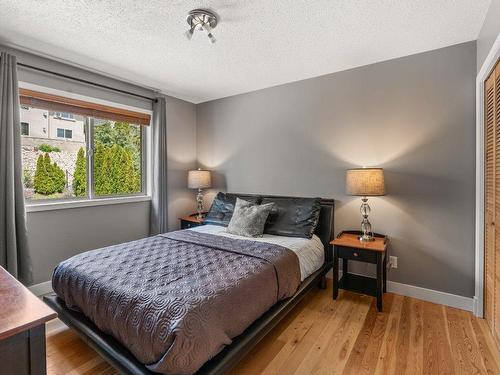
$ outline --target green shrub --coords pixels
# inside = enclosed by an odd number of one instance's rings
[[[33,188],[33,175],[31,171],[27,169],[24,169],[23,172],[23,183],[24,187],[29,189],[32,188]]]
[[[52,175],[55,192],[61,193],[63,192],[66,185],[66,175],[64,171],[54,162],[52,166]],[[49,162],[50,164],[50,160],[49,158]]]
[[[44,195],[50,195],[56,193],[62,193],[66,183],[65,172],[55,163],[52,164],[49,154],[45,152],[45,155],[40,155],[37,161],[37,165],[34,180],[34,184],[35,192]]]
[[[116,121],[117,122],[107,121],[103,121],[94,127],[94,137],[96,145],[100,144],[104,146],[112,147],[113,145],[117,145],[129,151],[133,161],[135,170],[140,170],[141,166],[141,157],[140,153],[141,145],[141,127],[124,122]]]
[[[55,146],[53,146],[46,144],[42,144],[38,146],[38,150],[46,153],[55,152],[59,152],[61,151],[59,147]]]
[[[40,192],[48,190],[46,187],[49,183],[48,178],[48,173],[46,170],[46,168],[43,155],[40,155],[37,160],[37,162],[34,179],[34,187],[36,192]],[[51,188],[50,186],[49,189]]]
[[[139,192],[141,188],[141,180],[139,171],[134,165],[133,155],[130,150],[122,146],[116,144],[112,146],[105,146],[98,143],[94,153],[94,167],[95,191],[97,195],[125,194]]]
[[[85,150],[81,147],[78,152],[74,174],[73,183],[73,189],[74,195],[78,197],[85,196],[86,194],[86,163]]]
[[[94,184],[96,195],[124,194],[140,192],[141,186],[141,156],[140,152],[141,148],[141,130],[140,126],[136,126],[123,122],[101,121],[94,129],[95,144],[94,161]]]

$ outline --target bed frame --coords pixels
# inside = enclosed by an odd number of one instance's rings
[[[196,375],[209,375],[224,374],[237,364],[254,347],[299,303],[309,290],[315,287],[326,288],[326,274],[333,266],[333,254],[329,242],[334,239],[334,199],[322,199],[320,217],[315,233],[321,240],[324,246],[325,256],[325,261],[322,267],[303,281],[294,296],[279,302],[251,325],[229,345],[212,359],[203,365]],[[89,320],[81,313],[69,309],[65,306],[64,301],[60,299],[53,293],[44,297],[44,301],[58,313],[58,317],[67,325],[76,330],[83,340],[94,349],[121,373],[131,375],[153,375],[158,373],[151,372],[141,363],[124,347],[111,336],[103,333]],[[272,198],[280,196],[264,196]]]

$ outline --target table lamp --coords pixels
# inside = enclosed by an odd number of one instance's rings
[[[363,219],[361,223],[361,228],[362,234],[359,238],[360,241],[373,241],[374,239],[371,225],[368,219],[368,216],[371,210],[368,204],[368,196],[380,196],[385,195],[385,191],[384,172],[382,168],[357,168],[347,170],[346,175],[346,193],[349,195],[358,196],[362,196],[362,203],[360,209]]]
[[[197,202],[197,208],[198,218],[202,220],[203,204],[203,198],[202,189],[209,188],[211,187],[211,176],[210,171],[198,169],[196,170],[192,170],[188,172],[188,188],[193,189],[198,189],[198,193],[196,198]]]

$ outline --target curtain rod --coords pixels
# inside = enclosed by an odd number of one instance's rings
[[[148,97],[143,95],[137,94],[124,90],[101,84],[82,79],[63,74],[41,68],[26,64],[17,62],[17,66],[18,65],[28,69],[34,70],[53,75],[67,79],[94,86],[121,93],[124,94],[140,98],[152,101],[153,102],[157,102],[157,99]]]

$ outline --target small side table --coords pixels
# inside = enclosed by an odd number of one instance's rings
[[[374,234],[375,240],[370,242],[363,242],[359,241],[358,236],[362,233],[357,231],[344,231],[338,235],[336,239],[331,242],[334,248],[334,255],[333,276],[334,280],[333,289],[333,299],[338,299],[338,288],[373,296],[377,298],[377,307],[378,311],[382,312],[382,295],[386,292],[387,264],[387,248],[388,238],[384,235]],[[367,263],[376,264],[377,274],[377,279],[348,273],[348,260],[353,260]],[[343,275],[339,281],[339,258],[343,258]]]
[[[181,229],[187,229],[199,226],[204,225],[204,215],[200,220],[197,215],[198,214],[193,214],[191,215],[179,218],[180,222],[180,225]]]

